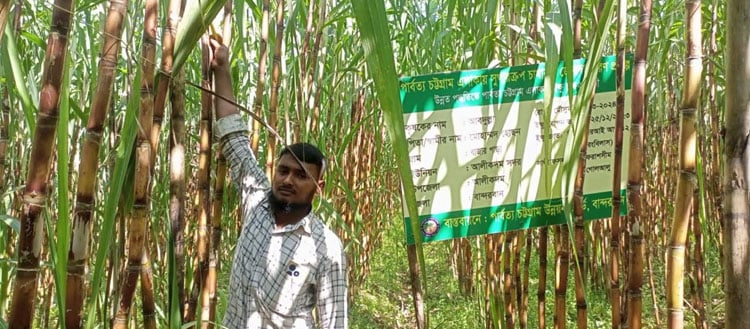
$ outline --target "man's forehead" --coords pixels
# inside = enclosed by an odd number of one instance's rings
[[[291,154],[288,153],[283,155],[279,158],[277,166],[282,167],[282,166],[293,170],[300,170],[304,171],[298,160]],[[310,174],[316,174],[312,171],[317,169],[317,165],[311,163],[301,162],[307,169],[311,171]]]

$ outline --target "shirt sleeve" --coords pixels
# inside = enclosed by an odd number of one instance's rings
[[[215,135],[219,140],[222,147],[222,151],[229,165],[232,182],[236,185],[242,195],[243,200],[250,201],[247,199],[261,194],[270,187],[270,183],[265,173],[260,167],[255,156],[250,148],[250,141],[248,136],[247,124],[240,114],[233,114],[219,119],[215,122],[214,129]]]
[[[322,329],[348,329],[348,310],[347,287],[347,277],[345,259],[345,255],[342,249],[340,249],[339,255],[330,260],[325,266],[319,282],[319,288],[317,301],[317,305],[319,317],[319,327]]]

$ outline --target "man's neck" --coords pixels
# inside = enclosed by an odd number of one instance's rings
[[[288,225],[292,225],[297,223],[305,217],[309,213],[310,209],[306,208],[307,209],[295,209],[290,211],[278,210],[274,210],[274,215],[276,227],[278,229],[282,228]]]
[[[275,197],[272,193],[270,193],[268,199],[272,211],[274,215],[275,223],[277,228],[282,228],[287,225],[295,224],[301,220],[312,210],[312,204],[294,203],[290,203],[282,202]]]

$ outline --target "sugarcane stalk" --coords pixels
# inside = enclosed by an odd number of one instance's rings
[[[196,243],[197,247],[196,264],[193,285],[191,294],[186,312],[186,322],[196,320],[196,315],[199,298],[203,306],[203,301],[207,296],[203,289],[208,272],[209,232],[208,226],[210,221],[210,203],[211,143],[212,94],[204,90],[201,94],[201,119],[199,125],[199,133],[200,139],[198,164],[199,163],[197,179],[198,197],[197,239]],[[206,34],[203,39],[202,52],[202,86],[207,89],[212,87],[213,81],[210,65],[210,47],[208,38]],[[201,322],[206,318],[200,317]]]
[[[269,102],[269,109],[268,122],[272,127],[276,127],[278,123],[279,89],[281,84],[281,54],[284,38],[284,12],[285,0],[278,0],[276,10],[276,26],[273,57],[271,73],[271,86]],[[273,177],[275,154],[275,150],[277,141],[275,135],[268,136],[267,142],[265,170],[268,177]],[[283,139],[281,142],[284,143]]]
[[[171,125],[170,165],[170,193],[169,208],[171,233],[174,249],[175,282],[170,285],[170,291],[177,290],[169,295],[177,294],[177,305],[173,305],[173,301],[170,297],[170,310],[175,310],[179,313],[180,323],[184,318],[184,306],[186,302],[184,277],[185,273],[185,253],[184,230],[185,225],[186,171],[185,166],[186,151],[184,143],[185,137],[185,91],[184,72],[181,70],[175,74],[171,84],[170,100],[171,106],[171,116],[170,121]],[[172,322],[177,320],[170,317],[168,321],[171,329]]]
[[[684,289],[683,285],[685,268],[686,243],[689,227],[694,191],[697,187],[696,168],[696,118],[702,75],[701,8],[701,1],[691,0],[685,3],[686,19],[687,54],[685,66],[685,84],[680,112],[679,175],[675,197],[676,201],[669,239],[669,248],[667,252],[667,305],[669,312],[667,326],[671,329],[684,328]]]
[[[216,320],[216,308],[218,299],[218,295],[217,291],[219,270],[220,265],[222,224],[222,213],[224,189],[227,173],[227,168],[226,159],[221,151],[220,146],[216,151],[216,169],[213,193],[213,196],[211,201],[212,213],[210,214],[211,232],[209,243],[208,260],[208,268],[207,275],[203,289],[202,308],[202,321],[201,326],[205,329],[212,329]],[[229,43],[231,39],[232,11],[232,2],[228,1],[225,5],[224,10],[224,15],[222,39]]]
[[[70,329],[80,328],[82,317],[82,309],[84,301],[85,270],[89,255],[90,238],[92,226],[92,218],[95,200],[94,190],[99,164],[99,149],[103,139],[104,125],[109,108],[114,82],[114,75],[120,48],[120,40],[124,19],[127,13],[128,0],[111,1],[105,27],[102,54],[100,59],[97,86],[93,98],[81,150],[81,159],[78,169],[79,177],[74,208],[73,228],[68,256],[69,260],[68,265],[66,308],[66,327]]]
[[[639,20],[636,39],[636,45],[632,79],[631,100],[630,145],[628,170],[628,220],[630,227],[630,251],[627,288],[627,324],[629,328],[637,329],[641,327],[642,321],[642,284],[644,248],[642,244],[642,203],[641,188],[643,184],[644,135],[643,130],[645,118],[646,90],[646,71],[648,48],[650,33],[651,0],[641,0]],[[657,324],[659,321],[659,314],[657,309],[656,314]],[[649,258],[649,269],[651,263]]]
[[[318,132],[318,123],[320,115],[320,96],[323,88],[319,85],[317,87],[313,96],[312,90],[316,76],[320,76],[325,68],[325,64],[321,64],[319,69],[317,69],[319,52],[320,53],[323,42],[323,28],[325,24],[326,14],[326,0],[320,0],[320,4],[318,6],[318,16],[314,43],[308,63],[312,63],[307,75],[307,79],[305,95],[307,96],[306,102],[312,112],[307,121],[307,131],[314,132]]]
[[[748,151],[747,132],[750,125],[748,106],[750,105],[750,86],[746,75],[750,66],[748,54],[748,40],[750,32],[746,25],[750,9],[747,2],[732,0],[727,2],[726,65],[726,101],[724,119],[725,132],[724,145],[724,163],[722,184],[723,194],[723,211],[722,215],[723,231],[723,273],[726,311],[725,328],[742,328],[750,323],[749,301],[747,297],[750,290],[750,280],[747,274],[749,257],[750,233],[750,206],[747,199],[748,191],[747,179],[750,168],[747,158]]]
[[[216,308],[218,300],[218,295],[217,291],[220,263],[222,224],[221,222],[224,190],[227,173],[227,167],[225,158],[220,149],[216,151],[217,155],[217,159],[216,178],[214,182],[211,221],[211,230],[208,271],[204,290],[208,299],[208,305],[204,304],[203,309],[204,319],[202,323],[202,328],[212,329],[216,320]]]
[[[6,25],[10,10],[10,0],[0,0],[0,32],[5,30],[5,25]],[[4,33],[0,33],[0,42],[2,42],[2,39],[4,35]]]
[[[173,277],[170,277],[168,310],[170,314],[179,313],[180,323],[183,317],[183,306],[185,302],[184,279],[184,235],[185,209],[184,205],[185,195],[185,148],[184,144],[185,130],[185,116],[184,75],[182,70],[176,72],[172,71],[173,54],[176,32],[181,20],[182,0],[170,0],[166,26],[163,31],[161,67],[158,74],[162,77],[157,82],[156,94],[154,100],[154,124],[151,135],[151,142],[154,149],[153,155],[157,155],[158,139],[160,122],[156,122],[161,114],[163,116],[167,94],[169,94],[171,107],[170,129],[169,176],[169,198],[170,242],[173,248],[173,252],[169,254],[168,261],[174,265]],[[179,320],[173,315],[167,317],[167,325],[172,329],[173,321]],[[176,302],[172,296],[176,296]]]
[[[44,237],[44,229],[42,212],[47,202],[49,177],[54,149],[58,117],[60,91],[67,54],[68,33],[70,29],[74,8],[74,2],[70,0],[55,0],[43,70],[42,86],[40,90],[39,109],[33,138],[26,182],[22,195],[23,207],[20,218],[21,228],[18,240],[18,260],[15,284],[8,323],[11,328],[31,328],[33,322],[38,281],[40,256]]]
[[[153,276],[151,262],[147,248],[144,248],[141,263],[141,276],[140,274],[141,282],[142,304],[143,328],[150,329],[157,329],[156,314],[156,305],[154,293]]]
[[[588,148],[589,123],[592,110],[589,108],[582,130],[582,136],[576,177],[574,185],[575,192],[573,199],[574,223],[575,262],[574,271],[575,293],[577,316],[577,328],[582,329],[587,328],[587,305],[585,295],[585,287],[584,285],[586,273],[585,268],[586,250],[584,226],[584,202],[583,198],[586,167],[586,156]],[[573,54],[574,59],[581,58],[582,49],[581,51],[582,0],[576,0],[574,3],[573,14],[573,43],[574,41]],[[592,96],[589,106],[591,108],[594,100]]]
[[[9,93],[7,88],[2,88],[2,92],[0,92],[0,193],[4,193],[6,186],[6,176],[5,172],[6,164],[6,157],[8,149],[9,134],[8,130],[10,117]]]
[[[142,76],[140,88],[140,108],[138,118],[138,132],[136,140],[133,193],[134,202],[132,211],[129,215],[128,226],[128,251],[121,289],[121,297],[118,310],[113,320],[113,328],[118,329],[127,329],[129,315],[137,283],[143,269],[144,255],[147,255],[148,224],[150,216],[152,161],[152,148],[150,140],[153,122],[154,94],[154,83],[153,79],[155,67],[157,15],[158,0],[147,0],[145,8],[144,29],[142,42],[141,65]],[[151,281],[146,278],[147,283]]]
[[[569,266],[569,248],[570,242],[568,229],[567,225],[555,226],[555,242],[556,250],[555,267],[554,306],[554,329],[562,329],[566,328],[567,321],[566,308],[566,297]]]
[[[517,236],[517,232],[509,232],[505,234],[505,239],[502,252],[503,262],[503,290],[505,327],[510,328],[515,328],[515,308],[513,296],[513,290],[516,288],[514,284],[511,271],[513,251],[513,246],[516,242]]]
[[[269,30],[270,12],[270,0],[263,0],[262,5],[261,33],[259,46],[258,73],[256,81],[256,86],[255,95],[252,108],[257,117],[262,117],[262,109],[263,97],[265,86],[265,79],[267,67]],[[257,155],[260,137],[258,133],[260,129],[260,121],[256,120],[253,123],[253,134],[251,137],[251,148]]]

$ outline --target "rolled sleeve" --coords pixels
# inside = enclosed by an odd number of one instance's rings
[[[255,156],[250,148],[247,124],[240,114],[234,114],[218,119],[214,124],[214,135],[219,141],[224,155],[230,168],[230,173],[232,181],[238,188],[243,198],[243,202],[250,199],[245,199],[271,186],[264,172],[259,166]]]
[[[228,116],[221,118],[216,121],[214,125],[214,131],[215,137],[219,140],[230,134],[239,132],[248,133],[247,124],[240,114],[233,114]]]

